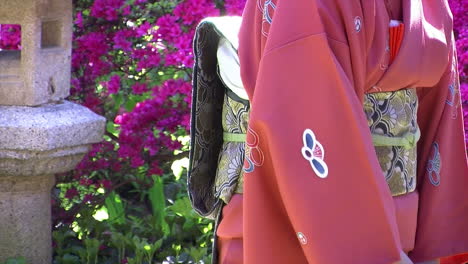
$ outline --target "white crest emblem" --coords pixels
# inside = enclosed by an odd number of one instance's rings
[[[301,232],[299,232],[298,231],[297,236],[301,244],[306,245],[307,243],[307,239],[305,235]]]
[[[326,178],[328,175],[328,167],[324,160],[324,149],[320,142],[316,138],[314,133],[310,129],[306,129],[303,134],[303,142],[304,146],[302,147],[301,152],[304,158],[309,161],[312,168],[318,177],[322,178]]]
[[[362,28],[362,21],[361,17],[357,16],[356,16],[354,20],[355,31],[358,32],[360,32]]]

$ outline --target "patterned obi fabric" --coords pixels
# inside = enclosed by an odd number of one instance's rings
[[[407,89],[394,92],[387,92],[367,94],[364,101],[364,111],[366,115],[377,157],[386,180],[393,196],[403,195],[414,191],[416,187],[416,145],[420,134],[417,122],[417,115],[418,99],[415,89]],[[235,135],[240,133],[245,134],[247,130],[249,109],[243,104],[232,99],[226,94],[222,114],[222,124],[224,132],[224,141],[219,157],[215,183],[215,196],[228,203],[234,193],[242,193],[243,175],[242,167],[245,155],[243,138]]]
[[[364,101],[364,109],[371,132],[374,146],[381,168],[393,196],[402,195],[414,191],[416,187],[416,172],[417,152],[416,145],[421,133],[417,124],[417,118],[418,98],[415,89],[405,89],[393,92],[385,92],[366,94]]]
[[[233,99],[226,94],[223,106],[222,115],[222,125],[224,133],[223,139],[223,143],[218,162],[218,168],[216,173],[215,186],[215,196],[220,198],[226,203],[228,203],[234,193],[242,193],[243,179],[243,169],[242,171],[245,155],[245,135],[247,132],[249,113],[249,106]]]

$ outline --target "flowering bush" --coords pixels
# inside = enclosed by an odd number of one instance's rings
[[[191,69],[193,65],[192,41],[196,26],[203,17],[225,14],[240,14],[243,6],[243,0],[220,1],[216,3],[208,0],[162,1],[132,0],[77,0],[75,4],[75,31],[72,64],[73,76],[72,80],[71,99],[84,105],[108,119],[105,142],[95,145],[73,173],[61,178],[63,183],[58,185],[66,202],[57,203],[54,213],[56,226],[64,226],[56,230],[56,243],[60,244],[60,237],[71,227],[77,226],[80,230],[75,230],[76,243],[82,250],[92,252],[95,257],[103,260],[139,263],[147,256],[146,263],[152,263],[147,251],[156,252],[155,260],[169,262],[188,262],[209,261],[212,223],[195,215],[185,192],[185,180],[179,165],[187,161],[187,138],[190,118],[191,88]],[[62,262],[67,254],[82,255],[78,252],[61,252],[57,246],[57,262]],[[106,221],[100,222],[96,218],[96,213],[107,209]],[[87,245],[87,241],[99,249],[99,254],[94,254]],[[104,230],[98,231],[100,224]],[[108,237],[102,234],[109,232]]]
[[[212,223],[193,214],[187,197],[183,169],[187,162],[187,141],[191,95],[191,68],[193,64],[192,43],[195,27],[203,17],[227,14],[240,15],[246,0],[74,0],[75,11],[71,90],[71,99],[106,117],[108,121],[104,141],[96,145],[71,174],[59,175],[53,203],[55,263],[161,263],[197,263],[209,261]],[[468,128],[468,6],[464,5],[462,0],[451,0],[458,51],[462,98],[465,109],[465,127]],[[0,25],[0,49],[20,49],[20,25]]]
[[[103,143],[96,144],[74,171],[58,177],[53,204],[55,263],[150,263],[156,262],[178,263],[209,262],[212,222],[197,216],[192,210],[186,193],[184,168],[188,157],[187,140],[190,117],[191,89],[191,69],[193,65],[192,42],[196,26],[202,18],[209,16],[241,14],[245,0],[212,1],[208,0],[73,0],[75,6],[71,91],[70,100],[81,104],[106,117],[107,128]],[[19,25],[2,25],[0,29],[0,49],[21,49]]]

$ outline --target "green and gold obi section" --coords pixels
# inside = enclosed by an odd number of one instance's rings
[[[215,187],[216,192],[215,196],[220,198],[227,204],[230,200],[233,193],[242,193],[243,166],[245,155],[245,137],[247,131],[249,112],[249,106],[233,99],[227,94],[226,94],[223,107],[222,118],[223,116],[222,124],[224,133],[223,140],[223,145],[219,156],[218,169],[216,174]]]
[[[393,196],[403,195],[414,191],[416,187],[416,145],[421,133],[417,124],[417,118],[418,98],[415,89],[405,89],[393,92],[383,92],[367,94],[364,100],[364,109],[371,132],[373,142],[378,159],[382,170]]]

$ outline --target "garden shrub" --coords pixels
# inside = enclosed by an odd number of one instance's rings
[[[186,191],[186,168],[188,160],[188,140],[190,116],[192,67],[194,62],[192,51],[192,40],[196,26],[203,17],[225,14],[241,14],[242,0],[229,0],[216,2],[205,0],[173,1],[119,0],[79,0],[75,3],[75,22],[72,64],[73,77],[70,99],[81,104],[106,117],[107,121],[107,130],[102,144],[96,144],[74,171],[60,176],[55,199],[54,220],[55,263],[208,263],[210,259],[213,223],[198,216],[192,209]]]

